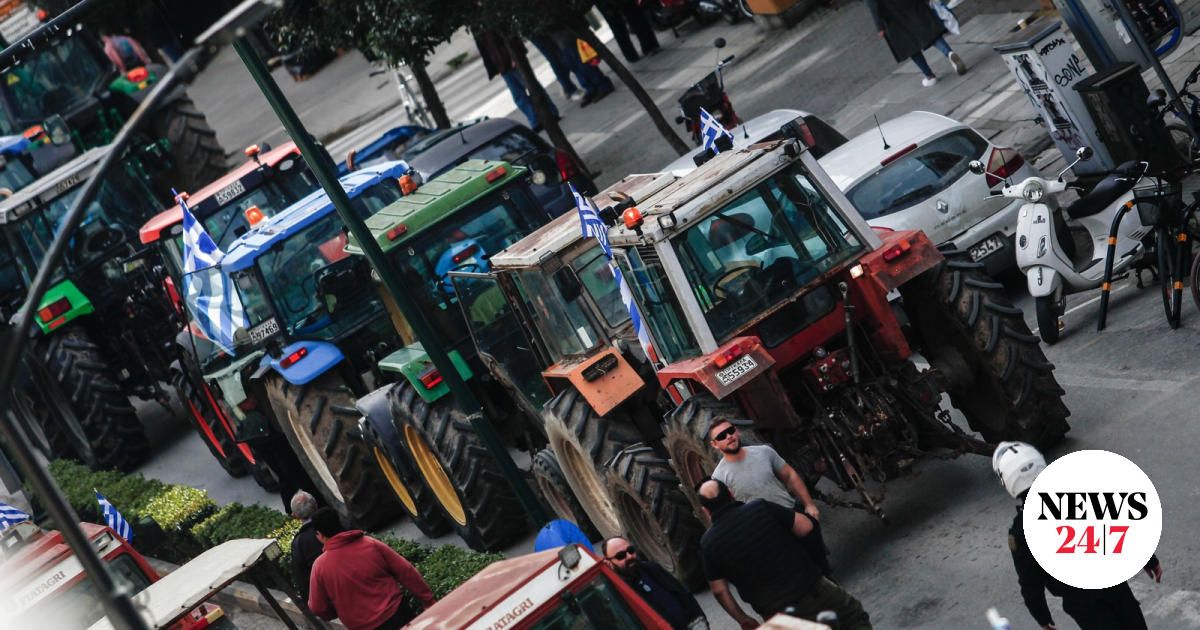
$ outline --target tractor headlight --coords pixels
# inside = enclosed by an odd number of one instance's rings
[[[1045,192],[1043,186],[1037,182],[1031,182],[1022,189],[1022,195],[1025,200],[1031,203],[1038,203],[1043,197]]]

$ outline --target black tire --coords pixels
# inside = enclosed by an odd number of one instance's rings
[[[248,472],[248,461],[239,453],[236,442],[223,425],[218,415],[202,392],[182,370],[174,373],[173,384],[185,415],[191,425],[216,461],[231,477],[238,478],[245,476]]]
[[[451,526],[470,548],[477,551],[498,551],[526,532],[528,522],[524,509],[467,417],[452,396],[445,396],[428,404],[405,379],[394,386],[389,394],[389,405],[405,446],[425,482],[433,491],[440,509],[446,516]]]
[[[150,455],[150,444],[133,406],[121,390],[116,372],[103,355],[99,346],[92,342],[86,331],[78,326],[68,325],[38,339],[35,354],[66,397],[75,416],[81,424],[92,453],[90,465],[95,470],[121,469],[127,472],[143,462]],[[55,457],[77,457],[78,453],[70,445],[70,440],[54,422],[43,425]]]
[[[721,454],[711,446],[707,434],[710,427],[719,420],[727,421],[738,428],[740,443],[745,444],[762,443],[754,429],[753,421],[743,418],[740,408],[730,400],[720,401],[709,395],[698,395],[687,400],[667,415],[663,425],[665,446],[671,458],[672,465],[681,482],[682,491],[689,501],[697,518],[707,527],[710,523],[708,515],[702,510],[694,488],[705,477],[711,474],[720,460]]]
[[[693,513],[691,504],[680,490],[680,482],[669,462],[659,457],[652,448],[639,444],[623,450],[608,466],[607,479],[610,495],[625,528],[624,536],[641,552],[641,558],[655,561],[671,572],[682,583],[694,591],[705,585],[699,543],[705,529]]]
[[[68,453],[84,464],[90,466],[94,465],[94,455],[83,424],[75,414],[65,393],[40,361],[27,348],[22,358],[22,364],[14,376],[11,411],[24,430],[32,445],[48,459],[54,458],[59,454]]]
[[[1200,310],[1200,252],[1197,252],[1191,263],[1190,274],[1189,278],[1192,297],[1197,309]]]
[[[1031,334],[1020,309],[1013,306],[1002,285],[989,277],[981,263],[972,262],[966,252],[959,250],[942,251],[946,260],[899,288],[925,358],[937,366],[941,355],[947,359],[943,364],[965,366],[966,370],[946,371],[951,383],[949,394],[952,402],[965,416],[971,428],[992,444],[1007,440],[1020,440],[1044,448],[1058,440],[1070,429],[1066,419],[1071,414],[1061,399],[1065,393],[1053,375],[1054,366],[1047,360],[1037,337]]]
[[[440,510],[433,492],[415,472],[416,468],[402,443],[394,426],[377,427],[372,423],[367,423],[366,430],[373,434],[374,442],[384,447],[371,446],[371,450],[386,480],[396,495],[401,507],[410,519],[424,535],[430,538],[437,538],[447,533],[450,529],[449,523]],[[406,475],[401,471],[414,471]]]
[[[193,101],[186,94],[164,105],[155,113],[149,131],[155,138],[166,140],[174,165],[166,179],[180,191],[197,191],[225,174],[227,170],[224,150],[218,141],[215,132],[208,123],[204,114],[198,110]]]
[[[1192,164],[1197,158],[1196,152],[1197,146],[1186,126],[1179,122],[1172,122],[1164,125],[1168,137],[1171,144],[1172,148],[1183,162],[1188,165]]]
[[[536,453],[532,459],[532,470],[537,488],[548,513],[576,524],[588,539],[592,541],[602,540],[602,536],[593,524],[571,488],[553,451],[547,447]]]
[[[738,5],[738,9],[749,19],[753,19],[755,14],[750,8],[747,0],[736,0]]]
[[[354,395],[337,370],[330,370],[305,385],[292,385],[276,373],[266,377],[266,391],[282,430],[305,469],[325,498],[327,503],[358,528],[371,529],[388,523],[399,516],[400,508],[365,442],[354,436],[360,415],[354,405]]]
[[[1156,245],[1157,255],[1159,286],[1165,314],[1169,326],[1173,329],[1179,327],[1181,309],[1180,304],[1183,282],[1181,265],[1179,263],[1179,247],[1171,230],[1164,226],[1158,228]]]
[[[1046,344],[1051,345],[1057,342],[1060,334],[1059,323],[1059,316],[1057,312],[1057,301],[1051,296],[1040,296],[1035,299],[1036,316],[1039,329],[1039,335]]]
[[[631,419],[623,411],[615,410],[601,418],[581,393],[571,386],[554,397],[543,408],[543,423],[550,445],[575,496],[603,538],[620,535],[622,528],[616,510],[611,502],[605,478],[605,465],[625,448],[642,441]]]

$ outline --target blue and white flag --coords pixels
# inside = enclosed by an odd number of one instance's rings
[[[183,233],[184,281],[185,298],[203,335],[232,355],[234,331],[249,325],[241,301],[234,291],[233,285],[223,273],[195,273],[219,265],[224,255],[190,211],[182,195],[176,195],[183,214]]]
[[[126,520],[111,503],[96,490],[94,490],[104,517],[109,527],[113,529],[118,535],[128,543],[132,543],[133,535],[132,528]]]
[[[650,349],[650,340],[644,326],[631,292],[620,270],[613,260],[611,248],[607,236],[607,227],[599,217],[597,211],[591,201],[576,191],[572,184],[570,188],[575,200],[581,223],[584,238],[592,237],[597,239],[609,262],[609,266],[617,283],[622,301],[629,313],[634,330],[642,346],[648,357],[652,356]]]
[[[0,531],[15,525],[18,523],[30,520],[29,515],[0,501]]]
[[[700,119],[702,143],[702,150],[711,148],[714,153],[719,153],[720,149],[716,145],[717,139],[723,136],[728,137],[732,142],[733,136],[723,124],[702,108],[700,108]]]

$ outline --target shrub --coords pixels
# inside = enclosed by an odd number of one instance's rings
[[[216,546],[230,540],[241,538],[271,538],[273,532],[285,526],[290,518],[279,511],[255,505],[247,506],[235,502],[228,505],[192,528],[192,532],[196,537],[210,546]]]
[[[70,460],[56,460],[49,463],[49,469],[56,482],[81,519],[88,522],[103,524],[104,522],[94,491],[98,490],[128,519],[132,521],[146,514],[146,507],[154,497],[162,493],[168,487],[161,482],[138,475],[128,475],[115,471],[92,472],[87,467]]]
[[[146,507],[145,513],[155,519],[165,531],[186,530],[203,520],[217,511],[217,506],[208,496],[207,491],[180,486],[170,486],[164,491],[155,496]]]
[[[429,584],[435,596],[440,599],[487,566],[505,558],[501,553],[480,553],[464,549],[451,544],[443,544],[415,566]]]

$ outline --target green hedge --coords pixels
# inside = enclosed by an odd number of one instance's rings
[[[234,502],[220,509],[204,490],[166,484],[138,475],[127,475],[116,471],[94,472],[73,461],[57,460],[50,463],[50,471],[80,518],[93,523],[104,524],[94,492],[98,490],[131,522],[150,516],[162,528],[166,536],[164,543],[154,548],[137,547],[144,554],[179,564],[185,563],[206,549],[236,538],[275,538],[283,551],[279,564],[284,575],[294,582],[290,567],[290,551],[292,541],[301,523],[276,510],[256,505],[247,506]],[[448,544],[438,547],[390,536],[378,537],[416,567],[429,583],[436,597],[441,598],[486,566],[503,558],[500,554],[477,553]]]

